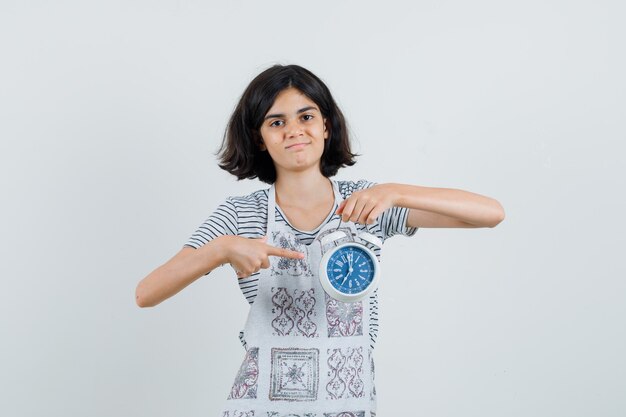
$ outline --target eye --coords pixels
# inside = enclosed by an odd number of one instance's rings
[[[301,117],[306,121],[308,121],[314,118],[314,116],[310,114],[306,114]]]
[[[283,121],[281,120],[276,120],[270,123],[270,127],[277,127],[283,124]]]

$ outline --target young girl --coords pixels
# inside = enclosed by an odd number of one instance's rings
[[[373,353],[378,332],[376,291],[363,301],[344,303],[326,295],[318,279],[320,258],[328,248],[322,246],[319,239],[341,226],[348,232],[369,231],[383,241],[396,234],[412,236],[419,227],[493,227],[504,219],[504,211],[496,200],[466,191],[391,183],[377,184],[365,180],[353,181],[332,180],[339,168],[355,164],[343,116],[325,84],[311,72],[297,65],[276,65],[259,74],[246,89],[229,121],[220,152],[220,167],[240,178],[257,178],[272,186],[244,196],[229,196],[198,229],[176,255],[141,281],[136,289],[136,303],[142,307],[155,306],[220,265],[230,264],[238,277],[241,290],[251,306],[245,327],[240,336],[245,356],[224,406],[222,416],[305,417],[372,417],[376,411]]]

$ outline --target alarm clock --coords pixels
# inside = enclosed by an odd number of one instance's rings
[[[323,248],[330,243],[336,243],[339,239],[345,242],[335,246],[325,252],[320,260],[319,277],[322,287],[328,295],[342,302],[354,302],[362,300],[376,289],[380,274],[379,262],[373,250],[368,245],[382,248],[382,243],[380,239],[371,233],[363,232],[357,234],[353,232],[349,234],[342,230],[338,230],[323,237],[320,241]],[[346,242],[345,237],[352,240]]]

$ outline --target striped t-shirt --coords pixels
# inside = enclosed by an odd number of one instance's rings
[[[244,196],[233,196],[226,198],[215,210],[199,227],[184,245],[197,249],[218,236],[227,235],[236,235],[248,238],[260,238],[266,235],[267,219],[268,195],[270,188],[265,188]],[[413,236],[418,229],[405,226],[409,209],[401,207],[392,207],[381,214],[373,224],[364,225],[360,224],[354,224],[359,231],[367,231],[377,236],[383,241],[397,234],[408,236]],[[332,217],[338,206],[334,206],[332,212],[322,224],[312,231],[305,231],[299,230],[290,225],[280,207],[276,204],[275,221],[288,225],[303,244],[308,245],[314,240],[318,232]],[[357,181],[335,180],[342,198],[347,199],[354,191],[372,187],[375,183],[362,179]],[[249,303],[253,303],[257,293],[259,271],[250,276],[239,280],[239,286],[244,296]],[[377,336],[377,321],[378,295],[376,290],[369,300],[371,309],[370,318],[373,332],[370,336],[373,345]],[[380,258],[380,249],[374,249],[375,254]]]

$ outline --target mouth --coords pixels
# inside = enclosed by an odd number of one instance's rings
[[[304,147],[310,143],[296,143],[298,144],[293,144],[285,148],[286,149],[293,149],[295,150],[300,149]]]

